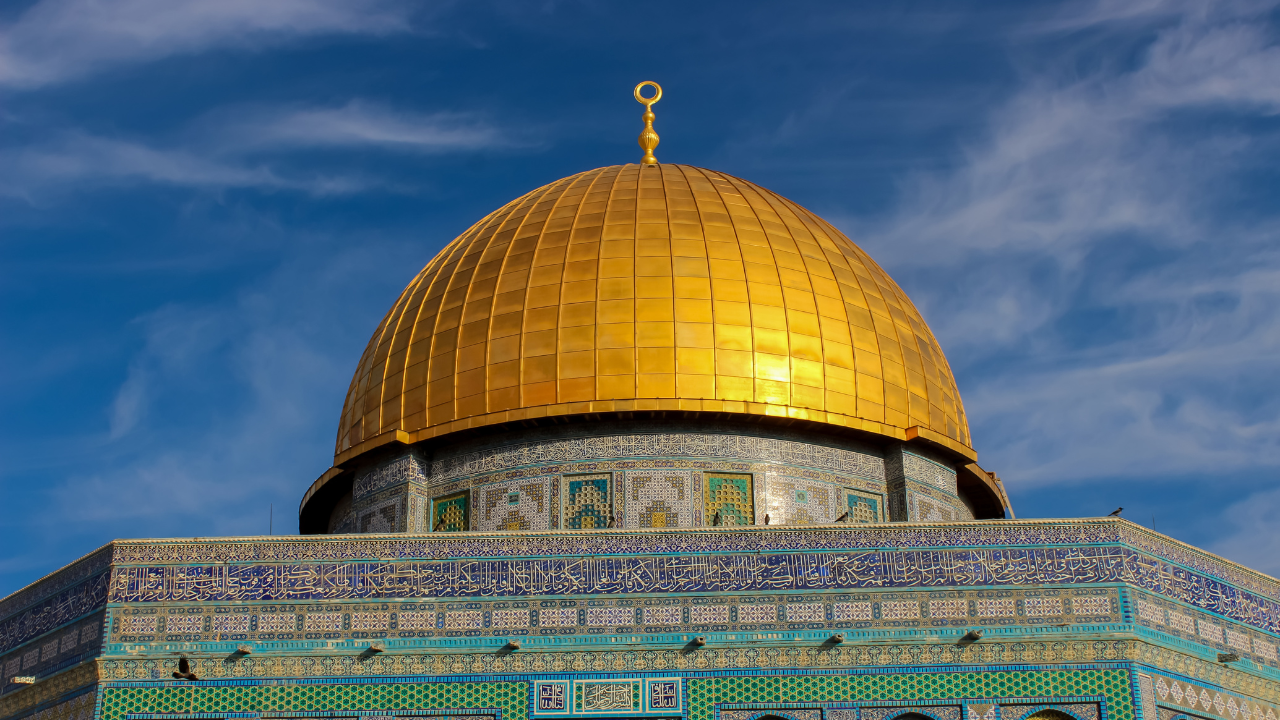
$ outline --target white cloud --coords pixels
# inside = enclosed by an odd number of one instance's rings
[[[318,175],[284,176],[265,163],[223,158],[204,149],[154,146],[138,142],[71,132],[55,136],[42,142],[0,149],[0,194],[30,199],[54,188],[88,183],[105,185],[147,183],[204,188],[254,188],[300,190],[320,195],[349,193],[367,189],[369,182],[356,177]]]
[[[0,86],[31,88],[99,73],[116,66],[151,61],[174,55],[191,54],[223,47],[250,49],[303,37],[330,34],[386,34],[408,31],[408,4],[374,0],[218,0],[214,2],[186,0],[41,0],[8,27],[0,28]]]
[[[1278,143],[1261,130],[1239,131],[1232,125],[1280,113],[1280,46],[1264,12],[1276,3],[1186,3],[1099,3],[1044,32],[1098,33],[1072,46],[1089,49],[1089,61],[1066,55],[1049,67],[1025,68],[1021,87],[993,113],[985,137],[966,146],[955,171],[917,175],[904,180],[902,202],[888,219],[844,224],[911,289],[956,368],[983,463],[1021,486],[1121,476],[1138,478],[1280,466],[1280,389],[1263,379],[1280,376],[1280,214],[1244,217],[1226,204],[1253,169],[1276,161]]]
[[[289,153],[320,148],[380,147],[390,150],[410,149],[427,153],[465,152],[510,145],[505,133],[476,116],[459,113],[412,113],[358,100],[336,107],[263,107],[221,111],[195,122],[188,142],[167,145],[91,135],[80,132],[52,132],[43,140],[0,148],[0,195],[31,198],[52,188],[80,184],[127,184],[146,183],[203,188],[255,188],[302,191],[317,195],[346,194],[387,187],[384,181],[343,171],[330,174],[289,169]]]
[[[118,534],[124,526],[133,537],[247,534],[266,534],[269,504],[274,502],[276,533],[296,533],[296,504],[307,483],[326,469],[344,391],[375,316],[364,311],[372,304],[351,286],[368,288],[370,297],[392,296],[401,278],[387,277],[386,268],[421,262],[421,244],[378,241],[354,244],[339,238],[307,238],[298,246],[329,245],[329,252],[291,254],[274,271],[241,290],[203,304],[169,305],[139,317],[132,327],[141,341],[112,406],[103,409],[110,429],[99,436],[81,437],[78,444],[93,448],[91,464],[67,460],[64,480],[49,490],[49,502],[66,510],[62,515],[30,518],[41,530],[35,534],[51,543],[95,533]],[[134,398],[139,376],[146,387],[129,411],[129,427],[117,429],[115,422],[120,396]],[[70,522],[74,529],[64,533],[50,533],[45,525]]]
[[[237,110],[234,122],[218,124],[222,127],[221,135],[228,151],[237,152],[259,148],[383,146],[432,152],[486,148],[507,143],[494,127],[473,116],[460,113],[415,113],[399,111],[383,105],[356,100],[339,107],[325,108],[262,108],[255,110]]]
[[[1270,489],[1254,493],[1231,505],[1221,514],[1222,526],[1233,529],[1231,533],[1211,546],[1211,550],[1256,570],[1280,577],[1280,533],[1276,533],[1276,518],[1280,516],[1280,489]],[[1277,478],[1273,475],[1271,479],[1273,484]]]

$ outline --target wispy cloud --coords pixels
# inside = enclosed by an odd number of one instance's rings
[[[1255,493],[1229,506],[1222,514],[1227,521],[1223,526],[1231,529],[1228,535],[1212,545],[1210,549],[1254,569],[1280,577],[1280,533],[1276,532],[1275,518],[1280,516],[1280,488]]]
[[[355,177],[340,175],[282,175],[266,162],[247,162],[242,159],[221,157],[198,148],[152,146],[142,142],[92,136],[77,132],[66,132],[37,143],[0,149],[0,194],[31,199],[54,189],[88,184],[115,185],[144,183],[216,189],[233,188],[253,188],[298,190],[320,195],[349,193],[366,189],[371,182]]]
[[[511,142],[492,126],[474,115],[454,112],[426,113],[405,112],[380,104],[356,100],[339,107],[323,108],[280,108],[236,109],[234,121],[219,121],[220,135],[227,150],[234,153],[263,148],[384,146],[389,148],[436,152],[489,148]]]
[[[0,28],[0,86],[31,88],[103,72],[114,67],[228,47],[250,50],[303,37],[332,34],[385,34],[409,31],[410,4],[375,0],[220,0],[211,3],[198,0],[41,0],[7,27]]]
[[[344,194],[389,187],[386,181],[341,168],[331,172],[295,169],[288,161],[298,151],[328,148],[339,149],[366,148],[433,153],[467,152],[513,145],[507,134],[475,115],[460,113],[417,113],[396,110],[382,104],[354,101],[338,107],[260,107],[218,111],[191,124],[194,129],[167,143],[96,136],[77,131],[52,132],[40,140],[0,148],[0,195],[31,198],[53,188],[89,184],[132,184],[145,183],[202,188],[253,188],[300,191],[318,195]]]
[[[1276,3],[1155,3],[1077,5],[1069,22],[1037,26],[1033,32],[1096,33],[1088,63],[1070,55],[1051,65],[1025,68],[1023,85],[991,115],[986,136],[965,146],[955,171],[914,175],[903,183],[903,202],[887,220],[847,224],[912,287],[953,361],[985,462],[1023,486],[1115,476],[1142,477],[1280,466],[1280,389],[1261,380],[1280,373],[1280,214],[1243,216],[1231,212],[1231,196],[1253,171],[1280,155],[1280,142],[1263,132],[1240,132],[1235,125],[1280,113],[1280,47],[1266,14]]]

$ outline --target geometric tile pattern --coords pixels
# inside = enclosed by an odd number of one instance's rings
[[[943,705],[945,706],[909,707],[870,707],[861,709],[861,720],[886,720],[903,714],[910,713],[935,720],[960,720],[961,715],[960,706],[956,705]]]
[[[797,525],[828,524],[832,522],[845,511],[847,503],[844,489],[838,486],[769,473],[767,477],[768,508],[772,524]]]
[[[549,529],[551,514],[551,487],[553,481],[549,478],[534,480],[490,484],[473,490],[474,529],[482,531],[503,531],[518,530],[535,531]]]
[[[9,678],[18,675],[42,675],[55,668],[64,667],[96,654],[101,647],[103,615],[97,612],[94,616],[67,627],[62,628],[46,635],[34,651],[30,645],[18,648],[0,657],[0,693],[16,689],[6,684]]]
[[[838,516],[847,512],[848,516],[846,522],[853,523],[876,523],[885,521],[881,511],[882,501],[881,497],[867,493],[857,491],[846,487],[843,492],[846,502],[844,507],[839,510]]]
[[[437,484],[502,468],[513,468],[545,463],[564,463],[618,458],[661,457],[696,459],[729,459],[746,461],[773,462],[852,475],[883,483],[885,477],[884,460],[870,452],[842,449],[795,440],[736,434],[733,426],[725,426],[723,432],[670,432],[624,433],[532,441],[452,455],[445,449],[432,465],[430,482]]]
[[[739,475],[716,473],[707,473],[705,479],[705,493],[703,515],[705,524],[725,526],[738,525],[751,525],[755,523],[753,482],[751,475]]]
[[[911,522],[929,522],[933,521],[950,522],[965,518],[959,514],[956,506],[942,502],[934,498],[908,489],[907,493],[909,518]]]
[[[396,629],[403,637],[427,638],[436,636],[436,613],[445,610],[444,629],[471,630],[509,628],[581,628],[578,606],[586,606],[586,601],[561,601],[562,606],[526,609],[524,603],[478,598],[466,603],[466,610],[454,609],[457,603],[411,602],[377,605],[330,602],[324,605],[269,606],[267,612],[247,606],[206,605],[196,612],[164,616],[170,628],[180,621],[189,633],[165,637],[195,642],[293,639],[296,632],[326,632],[326,638],[363,637],[365,633]],[[866,593],[860,601],[842,601],[828,593],[786,606],[785,617],[790,623],[859,622],[859,628],[900,627],[896,620],[943,619],[968,620],[974,611],[974,620],[1005,616],[1018,619],[1020,602],[1032,613],[1044,599],[1057,602],[1053,609],[1070,606],[1063,598],[1043,598],[1017,588],[1001,598],[982,597],[987,591],[950,591],[950,600],[932,600],[927,592]],[[718,596],[686,596],[674,605],[645,607],[640,623],[669,625],[685,623],[684,610],[689,614],[688,624],[760,624],[781,621],[776,597],[739,595],[726,602]],[[632,603],[600,594],[586,616],[586,625],[629,625],[635,622]],[[114,643],[138,642],[138,638],[160,638],[160,634],[142,635],[124,633],[138,618],[147,619],[145,626],[160,626],[158,615],[122,615],[109,638]],[[50,652],[61,652],[65,643],[80,636],[72,631],[59,641],[38,645],[32,661],[44,661],[46,644],[51,644]],[[1119,621],[1119,615],[1085,615],[1087,621]],[[20,671],[21,653],[10,653],[10,664]],[[1104,601],[1110,611],[1110,596],[1069,596]],[[1072,621],[1071,615],[1050,616],[1054,621]],[[927,616],[922,613],[922,601],[928,608]]]
[[[610,484],[611,474],[606,473],[596,475],[568,476],[564,477],[565,491],[564,495],[563,528],[568,529],[582,529],[605,528],[610,526],[613,514]]]
[[[670,527],[692,527],[692,473],[676,471],[654,471],[636,472],[626,473],[625,527],[655,528]]]
[[[894,702],[938,720],[955,720],[957,709],[935,703],[961,697],[1034,698],[1080,696],[1103,696],[1110,720],[1134,720],[1129,691],[1129,672],[1121,669],[1084,669],[1071,671],[1043,670],[974,672],[970,671],[911,674],[795,675],[741,675],[687,679],[687,707],[691,720],[711,720],[715,706],[748,703],[805,703]],[[493,709],[505,720],[525,720],[529,706],[528,682],[465,682],[455,683],[369,682],[353,684],[326,683],[273,685],[251,680],[241,685],[152,683],[120,686],[109,684],[101,688],[101,720],[122,720],[126,713],[251,713],[284,717],[306,712],[389,714],[444,715],[417,711],[447,708],[455,712]],[[573,704],[583,714],[642,711],[640,680],[574,680]],[[1026,702],[1024,710],[1006,705],[1015,718],[1038,707]],[[869,718],[890,716],[881,709],[867,708]],[[1246,720],[1262,720],[1251,705]],[[559,701],[549,693],[546,704],[554,707]],[[667,688],[660,688],[661,702],[666,702]],[[1230,714],[1211,713],[1213,717],[1231,718]],[[779,712],[790,716],[784,705]],[[52,720],[83,720],[60,717]]]
[[[1275,720],[1280,714],[1280,707],[1267,703],[1185,681],[1156,675],[1154,679],[1154,693],[1158,703],[1188,708],[1194,714],[1233,720]]]
[[[127,713],[149,712],[162,713],[222,713],[244,712],[272,714],[324,711],[378,711],[371,714],[393,711],[441,709],[498,709],[503,720],[524,720],[527,716],[528,684],[523,682],[419,683],[327,684],[265,685],[252,684],[236,686],[168,682],[151,687],[105,687],[100,690],[101,704],[99,720],[122,720]]]
[[[433,499],[432,532],[454,532],[465,531],[469,529],[468,505],[468,493],[465,492]]]
[[[93,720],[96,695],[95,691],[90,691],[27,716],[23,720]]]
[[[1141,623],[1171,634],[1180,635],[1199,644],[1207,644],[1221,651],[1235,651],[1243,655],[1252,655],[1253,661],[1276,665],[1279,660],[1276,641],[1273,637],[1258,633],[1243,625],[1229,622],[1149,595],[1135,594],[1132,606],[1138,619]]]
[[[785,707],[777,708],[771,707],[767,709],[756,707],[749,709],[730,709],[720,708],[719,715],[719,720],[755,720],[763,715],[775,717],[785,720],[823,720],[823,712],[821,708],[795,708]],[[863,711],[864,715],[869,708]],[[857,720],[852,717],[848,720]]]
[[[847,644],[828,649],[817,645],[744,652],[739,649],[708,646],[691,654],[679,646],[628,653],[583,650],[520,652],[508,654],[474,653],[383,654],[359,661],[352,656],[278,655],[252,655],[230,664],[221,657],[191,658],[192,670],[206,682],[225,679],[334,677],[364,679],[413,675],[465,677],[480,671],[493,674],[582,672],[593,673],[640,672],[663,668],[673,672],[739,667],[766,672],[778,669],[823,668],[848,673],[863,668],[918,672],[941,667],[951,671],[976,665],[1045,664],[1112,662],[1144,652],[1145,644],[1131,640],[1087,640],[1058,643],[989,642],[985,640],[965,646],[937,643],[864,646]],[[158,680],[168,677],[175,663],[172,657],[157,659],[106,659],[100,665],[103,680]],[[1186,661],[1187,655],[1169,659],[1170,665]]]
[[[1129,671],[1117,669],[1085,669],[1069,671],[1054,670],[1013,672],[1007,671],[965,672],[886,675],[746,676],[691,678],[687,681],[689,720],[712,720],[714,708],[719,704],[753,702],[833,702],[911,700],[943,700],[958,698],[1105,696],[1111,720],[1133,720],[1134,712],[1130,694]]]
[[[902,468],[905,478],[934,487],[951,495],[957,495],[957,480],[955,470],[940,463],[932,461],[911,452],[902,451]]]
[[[899,565],[923,573],[921,581],[934,585],[964,585],[970,582],[931,562],[959,562],[951,548],[965,546],[964,557],[999,557],[999,567],[983,564],[984,584],[1011,585],[1043,583],[1045,564],[1067,563],[1055,569],[1053,583],[1124,583],[1158,593],[1187,607],[1202,609],[1271,632],[1280,632],[1280,583],[1195,549],[1169,542],[1131,523],[1097,520],[1007,523],[998,521],[931,526],[851,525],[818,533],[781,528],[765,533],[661,533],[590,535],[571,539],[578,552],[593,555],[658,553],[677,544],[688,552],[762,552],[836,550],[847,555],[850,548],[885,548],[874,553],[893,579]],[[432,536],[339,540],[328,538],[154,541],[118,541],[107,549],[115,564],[110,574],[94,575],[88,583],[102,590],[80,594],[81,584],[63,594],[43,595],[43,587],[67,582],[62,575],[79,571],[77,563],[22,594],[33,599],[32,606],[0,620],[0,648],[6,648],[102,607],[109,593],[112,603],[155,602],[182,596],[194,601],[233,599],[221,583],[208,584],[209,566],[235,558],[242,563],[217,570],[237,584],[234,600],[280,598],[285,585],[268,577],[290,566],[299,574],[289,580],[290,592],[311,592],[303,576],[359,570],[364,557],[382,558],[382,567],[398,567],[422,558],[465,557],[505,558],[560,554],[567,543],[565,537],[536,535],[501,537],[451,533]],[[377,595],[368,584],[359,592],[328,586],[340,596]],[[329,563],[346,558],[343,571]],[[1168,583],[1169,572],[1178,575],[1179,583]]]

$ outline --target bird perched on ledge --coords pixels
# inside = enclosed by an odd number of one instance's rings
[[[1114,511],[1109,514],[1108,517],[1119,517],[1124,507],[1119,507]]]
[[[195,674],[191,672],[189,663],[187,659],[184,657],[179,659],[178,666],[178,670],[172,673],[172,674],[175,679],[183,679],[191,681],[196,681],[199,679]]]

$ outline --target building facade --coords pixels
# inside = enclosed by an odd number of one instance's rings
[[[1280,720],[1280,587],[1276,580],[1117,518],[1015,521],[1000,479],[977,466],[955,380],[933,335],[905,294],[864,252],[818,216],[737,177],[679,165],[624,165],[575,175],[524,195],[483,219],[438,254],[405,290],[375,332],[353,377],[340,420],[334,463],[303,495],[299,536],[114,542],[0,601],[0,720],[211,720],[286,718],[841,720]]]

